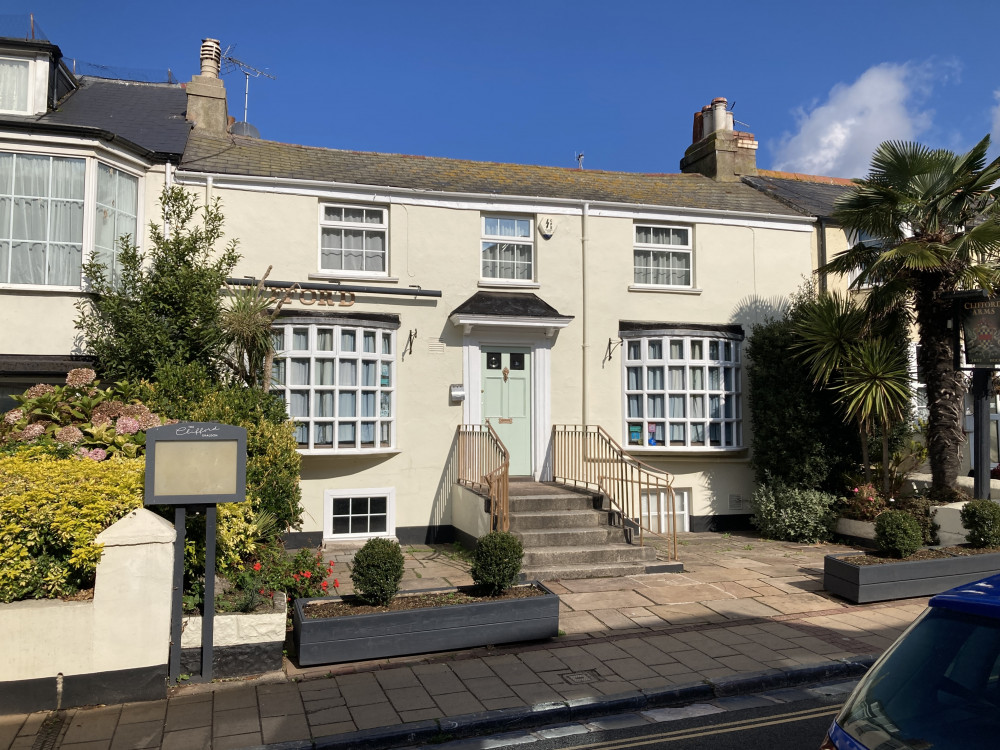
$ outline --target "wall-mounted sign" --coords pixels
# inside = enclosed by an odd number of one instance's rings
[[[180,423],[149,429],[146,434],[145,505],[203,505],[245,501],[246,458],[246,432],[244,428],[213,423]]]
[[[965,347],[965,359],[968,364],[979,366],[991,366],[1000,364],[1000,299],[968,300],[962,304],[962,318]]]
[[[331,290],[317,290],[299,287],[297,283],[289,287],[270,287],[265,282],[264,289],[271,295],[268,304],[274,304],[280,301],[287,303],[294,300],[304,305],[335,306],[349,307],[355,305],[355,296],[354,292]]]

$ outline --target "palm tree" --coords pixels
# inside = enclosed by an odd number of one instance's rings
[[[862,467],[866,482],[871,482],[871,465],[867,444],[878,428],[881,435],[883,492],[890,491],[890,463],[889,436],[892,428],[904,418],[909,407],[910,389],[905,346],[899,345],[905,341],[906,317],[891,315],[873,318],[854,299],[833,293],[820,295],[802,306],[793,323],[795,338],[792,348],[808,367],[817,387],[833,389],[840,394],[837,400],[848,419],[857,424],[862,452]]]
[[[1000,178],[1000,158],[987,164],[986,156],[990,141],[988,135],[967,153],[959,155],[946,150],[933,150],[915,143],[885,142],[875,151],[868,176],[855,182],[855,187],[837,201],[835,217],[845,229],[876,240],[855,245],[819,270],[847,275],[858,270],[853,288],[872,287],[865,303],[870,317],[912,306],[916,321],[919,345],[918,364],[928,391],[928,419],[927,440],[934,493],[951,492],[959,470],[966,385],[964,374],[955,370],[951,328],[951,301],[941,295],[952,291],[981,289],[992,295],[1000,286],[1000,211],[996,199],[1000,188],[994,187]]]

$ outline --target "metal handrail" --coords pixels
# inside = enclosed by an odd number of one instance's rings
[[[617,442],[600,426],[588,425],[554,425],[553,430],[553,480],[597,490],[606,496],[614,509],[622,515],[623,525],[628,529],[637,528],[640,546],[644,544],[644,533],[648,532],[667,537],[670,543],[671,559],[677,559],[677,523],[672,476],[665,471],[644,463],[625,452]]]
[[[490,500],[491,528],[495,530],[509,531],[509,452],[488,421],[486,424],[460,424],[457,430],[458,482],[487,496]]]

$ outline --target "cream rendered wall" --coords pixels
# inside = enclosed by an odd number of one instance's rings
[[[695,292],[641,292],[628,289],[633,283],[633,221],[631,217],[591,215],[587,221],[588,243],[585,267],[582,258],[582,213],[530,213],[533,225],[550,217],[555,227],[549,240],[535,232],[536,283],[514,287],[480,280],[480,236],[482,214],[526,215],[498,204],[495,210],[393,203],[389,205],[389,278],[340,278],[344,283],[401,289],[413,284],[443,292],[440,299],[357,294],[352,307],[286,304],[285,310],[339,313],[393,313],[401,318],[397,334],[396,451],[355,456],[303,455],[302,482],[305,531],[323,529],[324,492],[394,486],[396,528],[452,524],[450,456],[457,426],[463,422],[463,405],[449,401],[448,384],[463,382],[463,333],[447,319],[452,311],[480,289],[531,291],[573,321],[551,339],[551,388],[549,396],[552,423],[599,423],[620,441],[623,431],[621,349],[605,362],[609,339],[618,340],[619,320],[743,325],[746,333],[765,311],[797,289],[812,270],[811,232],[687,222],[694,229]],[[322,203],[357,203],[361,201],[215,187],[210,193],[222,199],[228,235],[238,237],[243,257],[234,275],[259,276],[272,263],[271,280],[304,281],[319,274],[319,208]],[[670,455],[637,451],[640,458],[675,473],[677,487],[692,487],[692,514],[727,514],[729,494],[751,495],[752,481],[746,450],[732,454]],[[751,444],[744,377],[744,445]],[[514,329],[503,335],[511,344],[527,339],[526,333]],[[586,400],[581,391],[585,366],[588,391]],[[411,351],[405,346],[411,331],[414,335]],[[589,332],[583,341],[584,315]],[[584,273],[587,308],[583,308]],[[456,511],[464,518],[471,509]]]

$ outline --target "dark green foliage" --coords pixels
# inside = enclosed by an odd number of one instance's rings
[[[521,541],[510,532],[494,531],[479,538],[474,554],[470,574],[476,586],[489,596],[497,596],[518,582],[523,556],[523,547]]]
[[[163,225],[150,224],[149,254],[141,253],[133,237],[122,238],[117,278],[97,258],[83,266],[90,296],[78,304],[77,327],[81,332],[88,352],[96,357],[98,372],[108,380],[135,380],[151,378],[158,367],[168,363],[195,363],[217,378],[220,357],[227,343],[219,321],[222,310],[220,290],[239,258],[234,241],[217,254],[214,246],[223,238],[223,217],[217,201],[199,211],[198,198],[177,186],[164,189],[161,198]]]
[[[922,546],[922,534],[920,525],[914,517],[905,511],[897,510],[888,510],[880,515],[875,522],[875,542],[881,552],[889,557],[902,558],[910,556]]]
[[[769,479],[755,491],[751,501],[754,512],[751,521],[764,537],[771,539],[811,543],[828,540],[831,536],[836,519],[834,508],[837,498],[833,495],[816,490],[792,487],[778,480]]]
[[[966,536],[968,543],[973,547],[979,548],[994,547],[1000,547],[1000,505],[990,500],[984,499],[970,500],[961,510],[961,520],[968,532]]]
[[[355,554],[352,564],[351,578],[356,594],[364,601],[375,606],[386,606],[398,592],[404,569],[403,555],[397,542],[384,538],[374,538],[367,541],[363,547]]]
[[[937,506],[926,496],[908,496],[896,499],[893,503],[893,509],[906,512],[915,519],[920,529],[923,545],[933,545],[938,543],[937,533],[939,526],[933,521],[932,509]]]
[[[845,422],[835,404],[836,394],[814,388],[807,367],[791,355],[792,322],[783,320],[757,326],[749,338],[746,354],[748,359],[749,403],[753,435],[752,464],[758,484],[763,484],[768,476],[791,486],[822,489],[842,495],[845,488],[841,477],[852,472],[860,460],[856,430]]]

